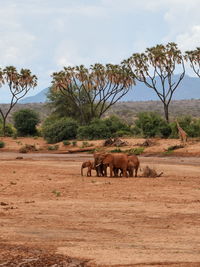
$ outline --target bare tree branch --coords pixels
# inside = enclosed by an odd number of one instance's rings
[[[158,45],[154,47],[146,49],[145,53],[140,53],[134,54],[128,59],[123,62],[124,66],[129,66],[132,72],[135,76],[137,80],[144,83],[148,87],[153,89],[159,98],[162,102],[164,106],[165,116],[166,120],[169,121],[169,113],[168,108],[173,95],[183,78],[185,74],[184,59],[180,51],[175,43],[169,43],[166,45]],[[181,66],[182,70],[177,80],[174,80],[174,73],[177,66]]]

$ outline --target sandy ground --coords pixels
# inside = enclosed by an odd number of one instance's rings
[[[16,148],[7,149],[13,145],[10,142],[0,154],[1,171],[0,176],[0,266],[122,266],[200,266],[200,157],[148,157],[140,156],[141,168],[147,165],[154,168],[159,172],[163,171],[163,176],[156,178],[144,178],[141,171],[138,178],[96,178],[94,171],[92,177],[80,176],[80,168],[82,161],[93,158],[91,154],[60,154],[38,153],[18,154]],[[196,140],[196,156],[199,145]],[[143,140],[135,140],[132,142],[139,142]],[[22,159],[15,159],[22,156]]]

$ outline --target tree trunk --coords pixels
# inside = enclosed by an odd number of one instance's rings
[[[168,105],[164,104],[164,112],[166,121],[169,123],[169,109]]]
[[[4,138],[6,134],[6,118],[3,117],[3,129],[2,127],[3,133]]]

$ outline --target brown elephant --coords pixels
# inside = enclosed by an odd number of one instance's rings
[[[106,170],[107,167],[103,165],[102,160],[102,156],[106,154],[104,153],[94,153],[94,164],[96,171],[96,173],[98,177],[103,176],[105,176]]]
[[[83,170],[84,168],[88,168],[87,171],[87,176],[91,176],[91,172],[93,168],[95,170],[96,169],[93,161],[86,161],[82,163],[81,170],[81,174],[83,177]]]
[[[135,171],[135,177],[137,177],[137,173],[140,163],[138,157],[135,155],[130,155],[132,156],[128,156],[127,174],[129,177],[133,177],[134,173],[134,169]],[[119,176],[121,177],[123,172],[121,168],[120,169],[118,168],[114,168],[114,174],[117,178]],[[120,174],[119,172],[120,170]]]
[[[113,172],[115,168],[123,170],[122,171],[122,173],[124,177],[128,177],[127,176],[128,156],[125,154],[121,153],[117,153],[111,154],[113,153],[110,153],[106,154],[99,154],[96,158],[96,163],[97,165],[102,163],[104,167],[104,173],[106,177],[107,175],[107,166],[109,166],[110,170],[110,177],[113,177]]]
[[[129,156],[128,157],[128,165],[127,169],[130,177],[133,177],[134,171],[135,169],[135,177],[137,177],[138,167],[139,169],[140,163],[138,157],[135,155],[131,155]]]

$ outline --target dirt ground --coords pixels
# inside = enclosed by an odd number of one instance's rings
[[[157,152],[163,152],[168,146],[177,144],[179,140],[156,140],[156,145],[148,148],[148,155],[140,156],[141,170],[147,165],[164,174],[158,178],[144,178],[140,170],[138,178],[112,178],[96,177],[94,171],[92,177],[80,176],[80,165],[84,160],[92,159],[92,154],[56,154],[44,149],[38,152],[24,154],[18,153],[19,146],[28,143],[33,144],[34,142],[41,148],[47,145],[40,139],[35,140],[31,139],[4,139],[6,147],[0,150],[0,162],[1,166],[0,181],[0,266],[53,266],[68,266],[72,267],[79,266],[182,266],[200,266],[200,156],[200,143],[195,139],[182,150],[184,157],[178,155],[174,157],[169,156],[159,157],[150,153]],[[130,147],[144,140],[130,140]],[[63,152],[65,147],[56,152]]]

